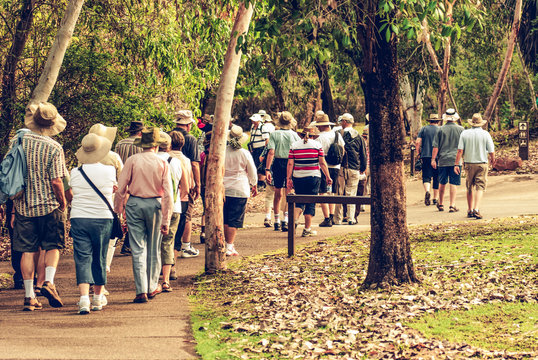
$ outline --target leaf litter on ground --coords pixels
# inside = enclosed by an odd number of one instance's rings
[[[464,358],[474,357],[495,358],[526,358],[538,356],[538,347],[525,351],[505,351],[501,349],[483,349],[464,343],[454,343],[447,340],[426,337],[405,324],[424,315],[445,311],[467,310],[477,305],[499,302],[537,303],[538,287],[536,245],[515,256],[510,256],[511,248],[503,249],[502,261],[488,261],[488,236],[497,233],[538,233],[537,217],[528,216],[485,222],[470,227],[466,223],[417,227],[410,229],[416,267],[422,282],[418,284],[408,284],[386,290],[365,290],[361,286],[366,275],[369,245],[369,234],[356,234],[308,245],[298,251],[296,256],[290,259],[284,253],[244,260],[235,264],[233,270],[211,277],[212,282],[202,284],[194,291],[196,302],[228,318],[220,330],[262,338],[259,342],[242,347],[241,341],[230,338],[230,356],[240,358],[247,352],[278,358]],[[448,261],[435,255],[436,244],[443,242],[457,243],[465,256]],[[477,250],[476,256],[469,249]]]

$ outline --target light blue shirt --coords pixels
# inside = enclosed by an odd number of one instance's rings
[[[460,137],[458,145],[458,150],[463,150],[463,158],[465,163],[488,163],[488,154],[494,152],[494,144],[490,134],[480,127],[475,127],[463,131]]]

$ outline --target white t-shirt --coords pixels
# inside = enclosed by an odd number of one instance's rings
[[[223,180],[223,184],[225,189],[225,196],[244,198],[250,197],[250,185],[254,186],[257,182],[257,174],[255,165],[251,155],[246,149],[233,149],[229,146],[226,147],[225,162],[225,171]]]
[[[73,198],[71,206],[70,218],[113,219],[113,216],[104,201],[97,194],[85,179],[77,168],[73,168],[71,171],[70,185],[73,192]],[[113,187],[117,184],[116,177],[116,170],[113,166],[97,163],[93,164],[84,164],[83,169],[87,176],[108,200],[111,206],[113,206]]]
[[[325,156],[326,156],[331,145],[335,140],[336,133],[333,131],[328,131],[326,132],[322,132],[316,140],[320,143],[321,143]],[[342,146],[343,147],[345,146],[345,142],[340,134],[338,134],[339,139],[338,140],[338,144]],[[328,168],[333,168],[338,169],[342,166],[340,164],[336,165],[333,165],[327,164]]]
[[[181,198],[180,189],[179,185],[182,177],[182,170],[180,160],[174,157],[172,157],[166,152],[158,152],[157,156],[168,162],[168,158],[172,158],[169,163],[170,167],[170,172],[172,179],[172,185],[176,187],[176,189],[173,189],[173,194],[175,194],[176,201],[174,202],[173,211],[175,213],[181,213]]]

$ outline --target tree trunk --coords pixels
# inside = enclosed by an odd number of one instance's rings
[[[369,138],[371,171],[371,193],[372,201],[370,253],[368,271],[364,284],[365,287],[382,287],[393,284],[418,281],[412,261],[406,215],[406,194],[404,178],[403,155],[404,136],[403,123],[399,115],[397,51],[395,35],[387,42],[381,38],[378,30],[382,24],[381,19],[376,14],[377,2],[369,1],[368,13],[375,23],[368,23],[371,36],[367,37],[369,43],[365,50],[365,83],[370,99],[370,134]],[[388,17],[394,17],[395,13]]]
[[[57,80],[58,75],[61,67],[66,50],[69,44],[82,7],[85,0],[70,0],[67,6],[65,14],[60,24],[60,28],[56,36],[50,51],[42,73],[37,85],[31,96],[30,103],[37,103],[47,101]]]
[[[268,75],[268,79],[274,91],[278,109],[277,110],[281,112],[286,110],[282,87],[281,87],[279,79],[277,79],[274,73],[270,70],[269,69]]]
[[[205,270],[208,275],[224,269],[225,251],[223,216],[224,189],[223,182],[227,131],[229,126],[235,88],[239,70],[242,51],[235,52],[238,37],[244,35],[248,30],[253,11],[254,2],[250,2],[247,9],[243,2],[239,7],[231,34],[231,38],[227,50],[216,98],[215,117],[213,125],[213,133],[207,162],[206,205],[207,210],[206,219],[206,243]]]
[[[320,82],[321,86],[321,94],[322,108],[325,113],[329,116],[330,121],[336,121],[336,114],[334,109],[334,105],[331,88],[327,62],[321,63],[317,60],[314,61],[314,66]]]
[[[4,154],[7,147],[14,120],[14,108],[16,101],[16,71],[19,61],[24,49],[33,20],[33,13],[35,6],[36,0],[25,0],[22,5],[20,18],[16,26],[15,32],[13,36],[12,44],[4,64],[4,68],[2,78],[2,91],[0,99],[1,106],[0,119],[0,153]]]
[[[508,42],[507,49],[504,61],[492,94],[487,107],[484,113],[484,119],[490,121],[497,102],[505,82],[508,71],[509,70],[519,29],[520,25],[521,16],[522,0],[517,0],[515,8],[513,21],[510,36]]]
[[[415,88],[415,95],[413,96],[408,74],[400,79],[399,88],[400,100],[405,116],[409,123],[410,135],[412,139],[416,138],[422,124],[422,117],[423,107],[422,101],[424,93],[423,84],[423,80],[419,80]]]
[[[533,82],[531,78],[527,69],[527,66],[523,58],[519,44],[516,44],[516,47],[519,58],[522,65],[523,70],[524,74],[529,86],[529,90],[531,98],[531,107],[534,112],[538,112],[538,107],[536,103],[536,95]]]

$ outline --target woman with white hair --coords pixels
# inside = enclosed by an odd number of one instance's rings
[[[257,173],[254,161],[251,155],[247,150],[242,148],[242,144],[246,141],[246,137],[240,126],[234,125],[230,128],[225,157],[225,170],[223,182],[225,190],[225,199],[223,211],[224,217],[224,229],[226,244],[226,256],[235,256],[239,255],[235,248],[234,244],[237,228],[242,228],[243,224],[247,201],[250,196],[251,190],[255,197],[257,193]]]

